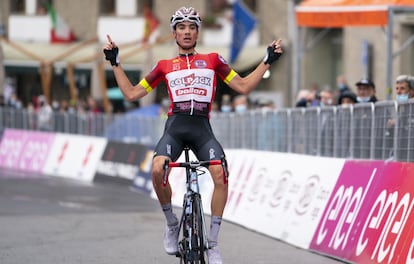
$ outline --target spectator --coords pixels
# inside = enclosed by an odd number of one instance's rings
[[[62,99],[60,102],[59,107],[59,112],[62,113],[67,113],[69,110],[69,103],[66,99]]]
[[[16,93],[15,83],[14,79],[10,77],[6,77],[5,81],[4,94],[3,92],[4,98],[5,105],[6,105],[10,106],[10,102],[12,95]]]
[[[336,102],[339,106],[339,99],[343,93],[350,92],[352,92],[351,88],[350,88],[346,79],[343,75],[338,75],[336,81],[337,85],[337,89],[338,89],[335,93],[335,98],[337,98],[337,102]]]
[[[295,106],[298,107],[307,107],[308,103],[308,99],[310,96],[310,91],[308,89],[304,89],[299,91],[296,99],[296,103]]]
[[[273,100],[269,98],[263,97],[261,98],[259,98],[256,103],[257,107],[261,109],[263,112],[270,111],[274,109],[275,109],[275,104]]]
[[[248,99],[246,95],[237,95],[233,100],[233,108],[235,112],[240,113],[244,113],[248,110],[249,106]]]
[[[409,81],[411,89],[409,91],[409,99],[410,99],[414,98],[414,76],[410,76],[409,79]]]
[[[356,103],[357,103],[357,97],[355,93],[351,91],[346,91],[341,94],[338,99],[338,105],[347,106],[352,105]]]
[[[299,92],[297,96],[296,107],[300,107],[319,106],[320,104],[320,93],[318,84],[314,83],[312,83],[309,87],[309,89],[301,90]]]
[[[16,93],[14,92],[10,95],[9,100],[7,105],[16,109],[21,109],[23,108],[23,104],[21,100],[18,98]]]
[[[406,113],[410,109],[406,107],[408,106],[400,105],[398,109],[397,117],[388,113],[388,119],[385,134],[385,145],[386,149],[389,149],[389,156],[390,158],[394,156],[394,150],[393,148],[395,132],[395,125],[397,118],[399,127],[398,134],[401,133],[402,135],[398,141],[398,144],[402,144],[402,146],[408,145],[409,131],[411,129],[413,120],[410,119]],[[399,75],[396,79],[395,83],[396,99],[397,103],[403,103],[408,102],[413,93],[413,87],[412,78],[408,75]]]
[[[53,112],[59,112],[60,108],[59,102],[55,99],[52,101],[52,105],[51,105]]]
[[[337,84],[338,92],[339,92],[338,97],[345,92],[347,92],[351,91],[351,90],[344,76],[343,75],[339,75],[336,80]]]
[[[99,113],[103,112],[101,108],[99,106],[95,99],[93,97],[89,96],[87,99],[87,106],[86,108],[90,111],[88,112],[95,113]]]
[[[329,89],[326,89],[320,92],[320,105],[321,107],[332,106],[335,104],[334,101],[334,96],[333,92]]]
[[[373,81],[369,79],[365,78],[363,78],[355,84],[357,87],[357,102],[360,103],[366,103],[370,102],[374,103],[378,101],[375,95],[375,85]]]
[[[220,107],[221,111],[222,112],[227,113],[232,111],[231,100],[231,99],[230,95],[226,94],[225,93],[222,97],[221,108]]]
[[[414,90],[412,77],[408,75],[401,75],[396,78],[396,87],[395,85],[396,93],[396,101],[400,103],[403,102],[407,102],[409,99],[414,97]]]
[[[48,103],[44,95],[39,95],[38,100],[40,106],[38,110],[38,129],[42,131],[50,131],[52,127],[52,119],[53,111],[51,107]]]
[[[310,94],[308,98],[308,106],[319,106],[320,104],[320,89],[318,84],[316,83],[312,83],[309,88]]]
[[[4,107],[5,106],[5,102],[4,95],[0,94],[0,107]]]

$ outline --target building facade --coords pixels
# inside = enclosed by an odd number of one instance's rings
[[[99,54],[108,33],[120,45],[123,64],[131,78],[136,81],[151,68],[158,59],[176,56],[177,48],[170,37],[169,21],[173,11],[182,6],[193,6],[198,10],[205,20],[197,47],[200,52],[216,51],[228,59],[232,37],[231,1],[207,1],[203,0],[189,1],[107,0],[75,1],[51,0],[52,7],[73,32],[77,39],[75,43],[51,44],[50,30],[53,26],[48,10],[43,9],[45,3],[51,1],[34,0],[4,0],[0,2],[1,18],[0,23],[4,29],[2,47],[5,52],[4,60],[6,75],[15,78],[20,97],[26,102],[33,96],[43,92],[42,87],[44,79],[38,74],[42,64],[52,64],[53,73],[51,93],[51,99],[71,96],[67,67],[71,64],[74,68],[76,92],[81,96],[90,94],[98,98],[102,96],[102,92],[94,80],[98,78],[94,72],[97,63],[102,61],[103,55]],[[287,106],[290,99],[287,92],[289,85],[289,41],[287,35],[287,8],[286,1],[244,1],[257,18],[258,24],[245,43],[244,48],[233,66],[241,75],[247,74],[264,58],[266,46],[273,38],[282,38],[287,50],[286,55],[272,67],[270,78],[263,80],[256,90],[269,93],[279,106]],[[162,41],[151,44],[152,49],[142,48],[140,41],[144,33],[145,19],[143,13],[145,6],[149,6],[160,22],[155,38]],[[107,87],[115,86],[108,64],[104,63],[106,70]],[[223,87],[224,93],[231,93],[230,89]],[[73,49],[74,45],[78,45],[79,49]]]
[[[216,51],[228,59],[232,37],[232,13],[231,4],[236,0],[193,0],[172,0],[168,1],[140,0],[0,0],[0,35],[5,38],[0,42],[4,57],[5,75],[14,79],[20,97],[26,103],[35,95],[43,93],[48,80],[46,72],[52,72],[50,98],[73,97],[74,93],[81,97],[91,95],[99,99],[103,97],[104,89],[116,86],[108,64],[103,61],[102,47],[107,33],[121,46],[121,58],[128,75],[135,82],[148,72],[158,59],[176,56],[177,49],[170,35],[169,22],[172,12],[181,6],[193,6],[202,14],[204,23],[197,46],[199,52]],[[263,80],[256,89],[261,96],[264,94],[274,100],[276,107],[289,107],[293,105],[298,91],[307,88],[313,83],[317,83],[321,89],[326,88],[336,90],[336,77],[343,74],[351,86],[367,73],[377,85],[377,96],[381,99],[392,97],[392,87],[385,87],[386,55],[386,43],[384,39],[385,29],[380,27],[348,27],[332,29],[307,28],[300,37],[304,50],[298,50],[298,37],[295,19],[295,8],[302,1],[294,0],[242,0],[254,14],[258,22],[256,28],[250,35],[237,61],[232,66],[242,75],[248,74],[264,57],[266,45],[275,38],[283,38],[284,54],[278,62],[272,65],[269,78]],[[394,26],[394,39],[393,79],[400,74],[413,74],[414,66],[414,47],[412,43],[414,30],[413,14],[402,14],[397,16]],[[50,31],[53,25],[48,11],[43,8],[46,2],[50,2],[56,12],[75,34],[77,41],[72,43],[58,44],[51,44]],[[151,42],[150,49],[141,45],[140,41],[144,33],[145,19],[143,13],[147,5],[159,20],[160,25]],[[218,97],[225,93],[233,93],[226,87],[221,85]],[[105,71],[105,85],[99,72],[103,64]],[[299,72],[296,63],[299,56],[301,61]],[[158,93],[157,97],[162,97],[162,88]]]

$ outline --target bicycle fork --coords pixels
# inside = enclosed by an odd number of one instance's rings
[[[201,260],[204,264],[204,257],[201,256],[209,247],[207,235],[206,223],[203,210],[201,198],[199,194],[189,190],[184,197],[183,212],[181,218],[180,225],[180,229],[183,228],[183,237],[179,244],[179,249],[181,256],[187,261],[197,261]],[[198,232],[202,230],[201,234]]]
[[[189,196],[187,196],[187,202],[189,202],[192,206],[193,204],[189,198],[188,200],[188,197],[192,197],[194,203],[194,199],[197,204],[197,208],[199,212],[199,216],[201,219],[203,235],[201,239],[204,239],[203,243],[200,243],[206,248],[202,249],[201,249],[203,253],[205,249],[209,249],[206,224],[204,214],[203,206],[201,198],[201,196],[199,193],[198,175],[196,171],[192,170],[190,174],[189,190],[188,191]],[[192,207],[189,213],[193,212]]]

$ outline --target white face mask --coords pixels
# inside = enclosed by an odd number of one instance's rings
[[[338,89],[341,91],[345,90],[347,87],[345,84],[338,84]]]
[[[357,97],[357,101],[361,103],[368,102],[369,102],[371,98],[369,97]]]
[[[231,107],[227,105],[222,105],[221,107],[221,111],[226,113],[231,112]]]
[[[399,94],[401,95],[397,95],[396,98],[397,102],[406,102],[410,99],[409,98],[408,94]]]
[[[245,105],[238,105],[235,107],[235,111],[239,113],[243,113],[246,112],[247,108],[247,106]]]

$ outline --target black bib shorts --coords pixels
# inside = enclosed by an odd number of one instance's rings
[[[214,135],[208,118],[206,117],[194,115],[184,115],[174,114],[176,115],[169,116],[166,122],[163,136],[161,138],[155,148],[154,157],[159,156],[166,156],[170,157],[172,161],[176,161],[179,157],[186,146],[190,148],[196,156],[198,160],[217,160],[224,156],[224,151],[221,145],[217,140]]]

